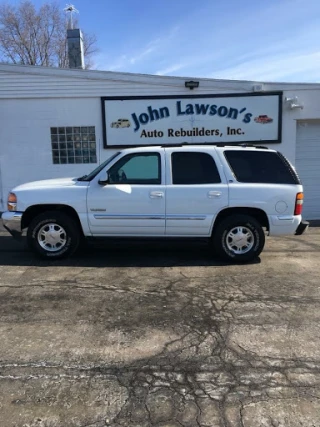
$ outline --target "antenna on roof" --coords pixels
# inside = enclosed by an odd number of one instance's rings
[[[73,29],[73,14],[75,13],[79,13],[79,12],[75,7],[74,5],[70,4],[66,4],[66,6],[63,10],[65,11],[63,12],[69,13],[68,29]]]

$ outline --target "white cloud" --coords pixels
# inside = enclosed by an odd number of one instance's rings
[[[146,72],[142,68],[144,64],[148,63],[149,60],[155,65],[158,52],[163,50],[167,48],[171,41],[176,35],[179,30],[179,26],[174,26],[173,28],[169,29],[166,33],[156,37],[146,44],[146,45],[134,50],[118,56],[116,59],[111,62],[106,58],[106,55],[100,56],[99,65],[99,69],[106,69],[112,71],[126,71],[130,72],[132,67],[136,65],[141,67],[140,71],[135,72]]]
[[[150,48],[147,48],[143,51],[135,56],[130,58],[129,60],[130,64],[134,64],[139,61],[140,61],[144,58],[149,55],[153,52],[154,52],[155,48],[153,47],[154,48],[148,47]]]
[[[318,36],[320,5],[319,0],[282,0],[267,4],[258,4],[250,9],[247,5],[228,11],[226,6],[224,12],[217,9],[216,2],[208,2],[206,7],[200,7],[182,21],[177,21],[177,25],[160,34],[155,31],[151,40],[138,48],[128,49],[117,56],[113,61],[107,60],[104,55],[99,62],[99,68],[108,70],[147,73],[161,75],[178,75],[229,79],[275,81],[320,81],[320,56]]]
[[[170,74],[179,70],[185,67],[185,65],[183,64],[177,64],[169,66],[166,68],[155,72],[156,75],[170,75]]]
[[[304,54],[298,54],[290,53],[279,56],[273,56],[271,55],[261,58],[255,60],[245,61],[237,66],[218,70],[211,74],[210,77],[216,78],[227,79],[273,81],[284,79],[297,76],[301,76],[300,79],[310,81],[310,72],[314,78],[317,76],[320,80],[319,68],[320,70],[320,51]]]

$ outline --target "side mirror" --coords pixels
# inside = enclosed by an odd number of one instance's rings
[[[101,179],[98,181],[99,185],[104,186],[108,184],[109,182],[109,177],[108,172],[106,172],[105,179],[103,180]]]

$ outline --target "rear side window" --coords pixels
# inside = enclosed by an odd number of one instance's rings
[[[206,153],[196,152],[176,152],[172,154],[172,180],[173,184],[184,184],[188,185],[197,184],[203,184],[220,183],[221,181],[217,167],[213,157]]]
[[[301,184],[298,176],[285,157],[281,154],[276,152],[256,151],[241,151],[232,150],[228,151],[225,151],[224,154],[238,182],[255,183],[286,184]]]

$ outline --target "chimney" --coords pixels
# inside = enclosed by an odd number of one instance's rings
[[[69,60],[69,68],[84,69],[84,54],[82,33],[80,29],[67,29],[68,56]]]

